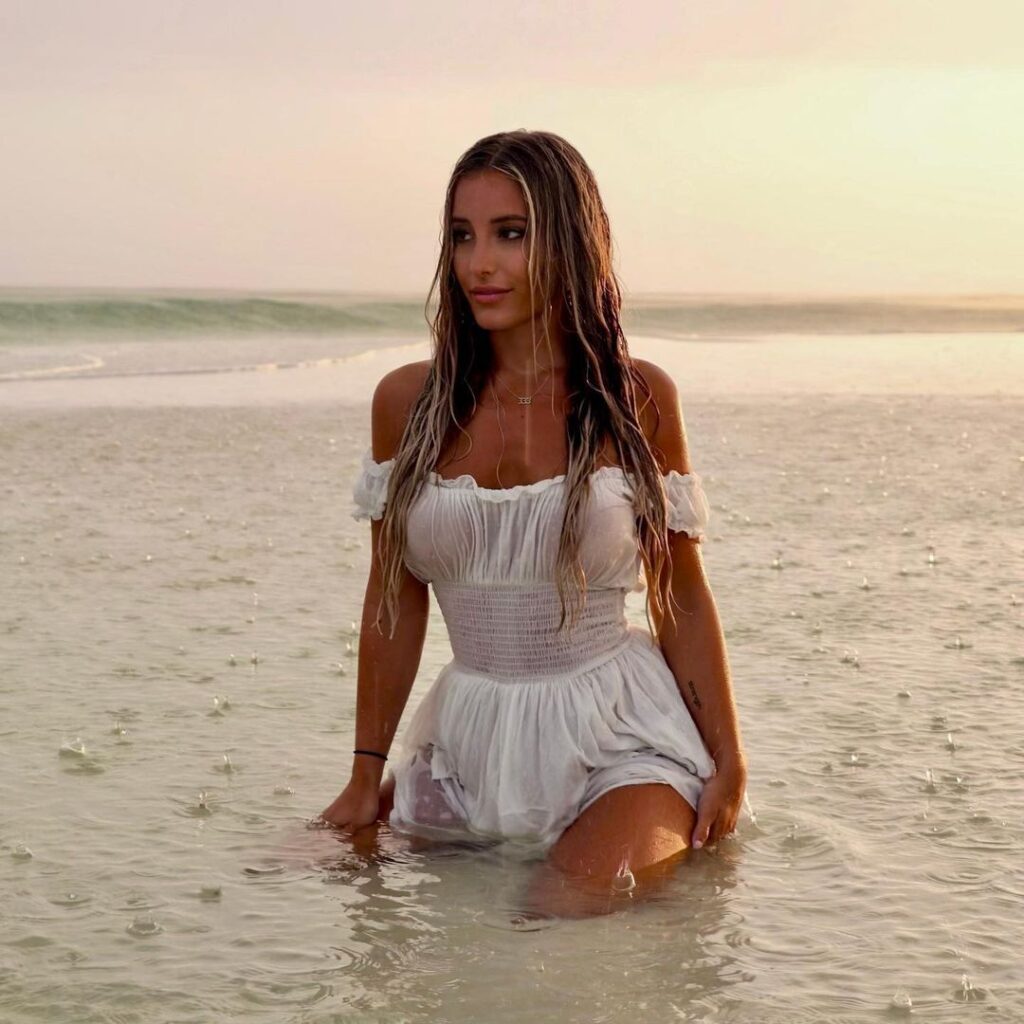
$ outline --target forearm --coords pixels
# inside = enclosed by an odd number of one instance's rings
[[[372,578],[365,595],[358,654],[355,747],[385,754],[389,751],[414,682],[422,655],[429,610],[429,593],[426,585],[410,579],[399,591],[399,616],[393,636],[389,636],[390,624],[384,608],[379,631],[375,623],[380,591]],[[352,778],[372,784],[379,783],[386,763],[379,758],[363,755],[353,755]]]
[[[658,631],[658,641],[676,680],[679,690],[717,765],[745,766],[745,758],[735,702],[732,690],[724,636],[713,594],[705,582],[676,595],[683,607],[675,609],[676,624],[663,620]]]

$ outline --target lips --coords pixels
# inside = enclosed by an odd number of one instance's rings
[[[507,293],[510,289],[485,288],[472,289],[472,294],[477,297],[490,297],[500,295]]]

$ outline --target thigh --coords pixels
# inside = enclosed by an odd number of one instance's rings
[[[692,807],[670,784],[660,782],[619,785],[595,799],[561,835],[530,880],[525,893],[526,912],[573,918],[592,917],[612,913],[627,903],[658,892],[688,848],[697,817]]]
[[[549,852],[549,863],[567,875],[599,881],[616,879],[628,869],[634,876],[677,856],[689,848],[696,815],[692,807],[670,784],[654,782],[618,786],[598,797],[563,833]]]

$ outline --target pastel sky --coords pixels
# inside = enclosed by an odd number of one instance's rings
[[[1024,257],[1024,4],[1019,0],[573,0],[519,0],[514,4],[324,0],[9,1],[0,8],[0,285],[338,290],[424,294],[434,271],[443,191],[456,157],[482,135],[515,128],[542,128],[566,136],[594,168],[612,222],[619,274],[628,292],[867,294],[1020,292]]]

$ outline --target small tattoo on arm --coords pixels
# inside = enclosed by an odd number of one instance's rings
[[[694,703],[697,708],[701,708],[702,706],[701,702],[698,696],[692,680],[688,680],[689,689]]]

